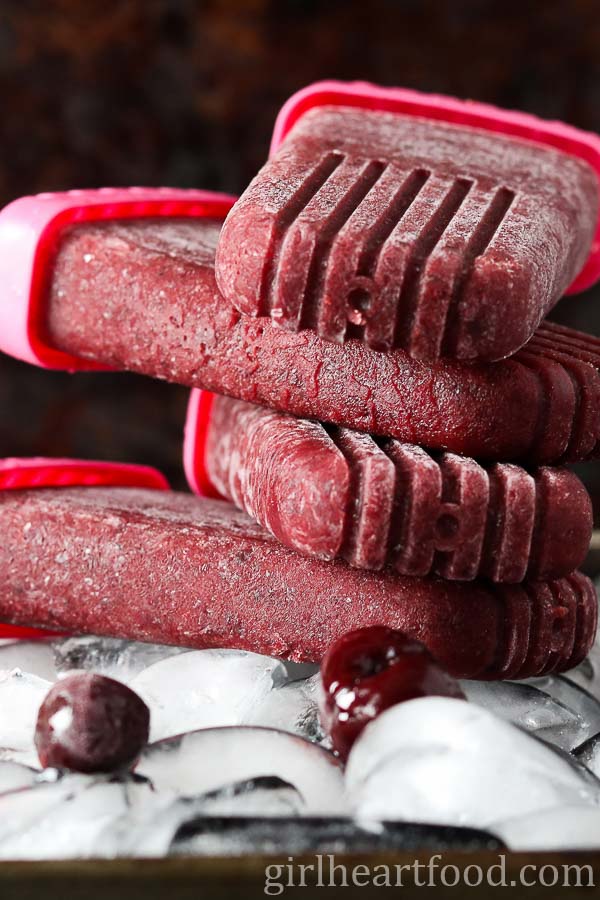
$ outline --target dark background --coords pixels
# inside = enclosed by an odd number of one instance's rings
[[[134,184],[192,186],[240,192],[265,159],[273,122],[280,105],[295,89],[320,78],[363,79],[471,97],[560,119],[600,132],[600,2],[596,0],[561,2],[490,2],[486,0],[375,0],[311,2],[307,0],[253,0],[249,2],[173,0],[58,0],[54,3],[0,0],[0,199],[3,204],[23,193],[81,187]],[[47,373],[2,357],[0,361],[0,455],[68,455],[145,461],[159,466],[181,487],[181,437],[187,394],[184,389],[127,375],[69,375]],[[565,321],[600,334],[599,289],[578,298],[565,300],[555,315]]]

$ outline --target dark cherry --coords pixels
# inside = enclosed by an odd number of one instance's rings
[[[365,726],[384,710],[403,701],[425,696],[445,696],[465,699],[457,681],[440,667],[424,645],[398,631],[382,626],[372,626],[356,630],[343,636],[330,646],[321,663],[322,688],[319,707],[322,724],[331,738],[334,750],[345,760],[354,742]]]
[[[85,672],[73,674],[58,681],[48,693],[39,711],[35,735],[35,743],[42,766],[88,773],[112,772],[133,767],[148,740],[150,715],[148,708],[139,696],[122,683],[106,677]]]

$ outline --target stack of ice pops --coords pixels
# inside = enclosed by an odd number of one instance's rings
[[[482,678],[526,677],[575,666],[591,648],[598,606],[591,582],[576,569],[585,557],[592,526],[591,502],[581,482],[563,464],[596,458],[600,445],[600,340],[543,320],[564,293],[589,287],[600,275],[599,209],[600,139],[573,128],[478,104],[361,84],[321,83],[292,96],[277,120],[270,159],[239,200],[206,192],[132,188],[43,195],[16,200],[0,215],[1,348],[22,359],[49,368],[127,370],[193,387],[186,435],[185,466],[196,496],[172,493],[158,474],[142,467],[6,461],[0,510],[0,619],[10,623],[199,647],[232,646],[299,660],[318,660],[334,638],[361,625],[388,624],[422,640],[453,675]]]

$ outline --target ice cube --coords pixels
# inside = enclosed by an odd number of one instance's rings
[[[0,859],[57,859],[117,856],[120,852],[118,822],[126,818],[129,828],[136,817],[141,818],[141,809],[147,816],[155,814],[157,808],[173,801],[170,796],[158,797],[148,784],[134,779],[112,779],[108,776],[68,775],[55,781],[42,782],[26,790],[0,796]]]
[[[121,855],[132,856],[159,857],[167,854],[178,833],[194,833],[198,822],[209,822],[212,830],[218,830],[223,820],[268,816],[272,817],[293,816],[300,814],[304,805],[302,799],[293,786],[277,778],[259,778],[224,786],[218,790],[196,797],[172,799],[170,792],[161,791],[156,794],[161,798],[171,797],[170,802],[155,804],[155,809],[143,808],[141,816],[139,808],[112,823],[110,833],[105,833],[103,843],[107,849],[109,838]]]
[[[34,769],[14,762],[0,762],[0,795],[13,791],[17,791],[30,786],[35,782],[38,774]]]
[[[142,643],[104,637],[85,636],[61,639],[54,642],[55,665],[60,675],[64,675],[74,670],[85,670],[111,677],[128,685],[143,670],[161,660],[186,652],[185,648]]]
[[[298,680],[270,691],[254,709],[251,716],[251,725],[268,727],[296,734],[323,745],[330,743],[320,725],[317,704],[321,677],[317,674],[307,679]]]
[[[18,762],[39,769],[39,762],[34,743],[34,734],[40,705],[52,686],[50,682],[16,668],[10,671],[0,671],[0,709],[2,713],[0,720],[0,760]]]
[[[577,759],[591,771],[594,775],[600,779],[600,734],[596,734],[585,742],[579,747],[575,749],[574,754]]]
[[[540,690],[577,715],[584,724],[580,737],[580,743],[600,730],[600,701],[581,685],[560,675],[553,674],[545,676],[529,679],[521,683]]]
[[[284,684],[287,676],[284,666],[276,659],[249,652],[233,650],[201,650],[187,652],[160,661],[145,669],[131,682],[131,686],[147,704],[151,711],[151,742],[197,729],[242,724],[250,721],[253,711],[275,685]]]
[[[192,797],[219,789],[231,783],[263,777],[276,777],[290,783],[303,798],[306,815],[319,813],[332,815],[346,810],[342,769],[336,758],[327,751],[297,736],[270,729],[245,726],[205,729],[151,745],[142,756],[136,772],[149,778],[157,790],[172,789],[182,796]]]
[[[346,781],[351,807],[360,820],[400,820],[488,828],[502,820],[563,805],[591,804],[600,801],[600,786],[590,777],[584,777],[567,756],[474,704],[455,699],[427,697],[397,705],[384,712],[366,728],[353,747],[347,764]]]
[[[54,683],[57,677],[57,673],[54,661],[53,647],[50,641],[40,641],[31,642],[25,641],[16,641],[0,645],[0,670],[9,671],[18,668],[24,672]]]
[[[462,681],[461,686],[468,700],[546,741],[566,750],[571,750],[589,737],[592,726],[582,714],[550,696],[538,687],[531,684],[510,682],[494,682]],[[597,711],[600,717],[600,705]]]
[[[200,799],[199,809],[203,816],[252,816],[261,817],[302,815],[304,811],[304,800],[293,785],[277,777],[266,776],[233,783],[206,794]]]
[[[581,686],[600,701],[600,631],[598,631],[595,641],[587,657],[577,667],[563,674],[563,678],[568,680]],[[600,581],[596,581],[597,590],[600,591]]]
[[[551,851],[600,849],[600,808],[575,805],[562,807],[508,820],[495,825],[494,829],[512,851]],[[586,883],[582,877],[582,885]]]
[[[288,681],[291,682],[310,679],[319,674],[320,668],[319,664],[309,663],[298,663],[288,660],[283,661],[287,674]]]

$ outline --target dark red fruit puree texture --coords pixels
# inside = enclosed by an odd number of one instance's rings
[[[217,256],[217,279],[224,296],[243,313],[269,317],[290,330],[313,328],[324,338],[337,342],[354,335],[379,351],[400,346],[415,358],[432,361],[442,356],[460,359],[500,360],[520,349],[583,266],[590,249],[597,221],[598,189],[594,170],[584,161],[553,149],[499,134],[405,115],[340,107],[321,107],[305,113],[244,193],[226,220]]]
[[[53,346],[81,357],[193,387],[199,387],[286,412],[433,448],[439,448],[481,459],[543,463],[591,458],[597,455],[600,436],[600,340],[546,322],[517,356],[491,365],[444,361],[429,365],[410,358],[404,351],[376,352],[354,338],[344,346],[324,340],[310,329],[294,335],[264,319],[242,316],[218,292],[213,269],[221,222],[170,220],[77,226],[65,236],[58,251],[48,295],[48,339]]]
[[[423,576],[433,572],[452,580],[471,580],[479,576],[506,583],[565,576],[578,567],[587,554],[592,528],[592,503],[581,481],[567,469],[543,467],[530,473],[513,464],[479,465],[475,460],[448,453],[432,454],[415,445],[371,437],[361,433],[295,417],[215,395],[205,444],[205,466],[210,479],[220,494],[236,503],[290,548],[325,559],[340,557],[360,568],[379,570],[387,564],[403,575]]]
[[[235,647],[296,660],[320,661],[331,642],[350,630],[374,624],[389,626],[423,642],[440,664],[455,676],[487,678],[525,677],[573,667],[586,655],[592,643],[597,619],[597,600],[591,581],[578,572],[555,581],[502,585],[484,581],[465,583],[401,576],[389,569],[374,573],[361,571],[340,560],[329,562],[306,557],[286,548],[231,504],[175,493],[130,488],[63,488],[0,493],[0,621],[190,647]]]
[[[387,708],[404,701],[426,696],[465,697],[458,682],[440,667],[423,644],[398,631],[382,626],[372,626],[353,631],[338,639],[327,651],[321,664],[322,687],[319,706],[322,724],[331,738],[334,750],[345,760],[354,742],[366,725]]]
[[[35,743],[42,766],[88,773],[112,772],[130,768],[136,763],[148,739],[150,715],[148,708],[138,695],[123,684],[107,677],[89,673],[76,673],[58,681],[47,695],[39,711],[35,735]]]

